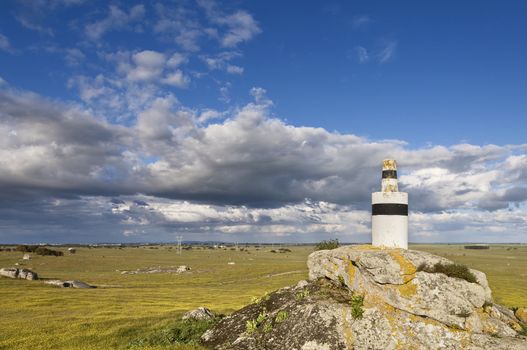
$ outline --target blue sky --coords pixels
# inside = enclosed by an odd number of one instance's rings
[[[369,193],[377,188],[380,159],[396,156],[401,166],[401,187],[410,193],[412,213],[411,241],[527,241],[527,164],[525,132],[527,112],[527,43],[526,4],[520,1],[500,2],[345,1],[339,2],[158,1],[146,2],[62,0],[4,1],[0,6],[0,120],[3,158],[0,173],[1,196],[0,241],[109,241],[168,240],[178,231],[188,239],[307,241],[337,236],[346,241],[369,240]]]

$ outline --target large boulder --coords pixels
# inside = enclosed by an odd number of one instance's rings
[[[370,246],[347,246],[336,249],[312,253],[308,259],[310,282],[300,282],[296,287],[286,287],[271,294],[225,318],[202,336],[204,344],[217,349],[242,349],[246,350],[285,349],[297,350],[320,349],[414,349],[527,349],[527,338],[520,335],[521,327],[516,318],[510,311],[493,303],[485,275],[479,271],[471,270],[476,279],[472,282],[440,273],[417,271],[423,266],[432,266],[438,263],[448,265],[453,263],[447,259],[423,252],[395,249],[377,249]]]
[[[38,274],[28,269],[10,268],[1,268],[0,271],[0,276],[11,278],[25,279],[30,280],[37,280],[38,278]]]

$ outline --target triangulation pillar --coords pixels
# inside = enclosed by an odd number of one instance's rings
[[[376,192],[372,193],[372,246],[391,248],[399,248],[408,249],[408,193],[398,191],[396,160],[384,160],[382,174],[382,192]]]

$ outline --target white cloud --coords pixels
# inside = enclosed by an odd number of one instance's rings
[[[190,78],[184,75],[182,71],[180,70],[175,70],[177,71],[168,74],[162,81],[165,84],[183,88],[188,86],[190,82]]]
[[[242,56],[241,52],[233,51],[225,51],[215,55],[201,55],[200,57],[202,61],[206,64],[209,70],[222,70],[228,73],[233,74],[242,74],[244,70],[242,67],[228,63],[233,60]]]
[[[85,32],[88,38],[95,41],[100,39],[105,33],[111,30],[117,29],[121,30],[126,28],[132,23],[141,20],[145,13],[145,7],[142,5],[136,5],[129,9],[128,13],[122,10],[117,5],[110,5],[108,15],[102,20],[87,24],[85,27]]]
[[[132,81],[151,81],[155,79],[159,78],[163,71],[165,65],[166,59],[165,55],[161,53],[155,51],[149,50],[145,50],[132,55],[132,59],[134,66],[129,69],[127,73],[127,78]]]
[[[17,16],[16,19],[22,26],[26,28],[37,32],[41,34],[46,35],[53,37],[54,36],[54,32],[51,28],[45,27],[37,23],[32,22],[31,20],[25,17],[19,16]]]
[[[262,32],[261,30],[251,14],[245,11],[237,11],[237,12],[224,18],[218,19],[218,22],[227,26],[228,30],[221,40],[221,44],[225,47],[234,47],[242,42],[249,41],[254,36]]]
[[[227,65],[226,70],[228,73],[233,74],[242,74],[244,72],[244,68],[239,66],[233,65]]]
[[[4,35],[0,33],[0,50],[9,51],[7,52],[11,51],[11,46],[8,38]]]
[[[369,60],[369,54],[367,49],[361,46],[358,46],[354,48],[358,59],[359,61],[359,63],[367,63]]]
[[[392,59],[395,54],[398,45],[397,41],[392,40],[385,43],[382,48],[379,52],[377,56],[378,59],[380,63],[384,63],[388,62]]]
[[[373,22],[373,21],[370,16],[366,15],[357,15],[359,16],[354,16],[351,21],[353,28],[361,28],[366,26]]]
[[[167,62],[167,66],[173,68],[179,67],[179,66],[188,62],[188,57],[180,53],[174,53]]]

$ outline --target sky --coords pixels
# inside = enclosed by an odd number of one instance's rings
[[[0,243],[172,242],[180,234],[186,240],[248,242],[314,242],[335,237],[344,242],[368,242],[371,238],[371,192],[380,190],[381,163],[384,158],[397,159],[400,189],[410,194],[410,242],[527,242],[527,21],[527,2],[395,1],[225,1],[199,0],[161,1],[7,0],[0,3]]]

